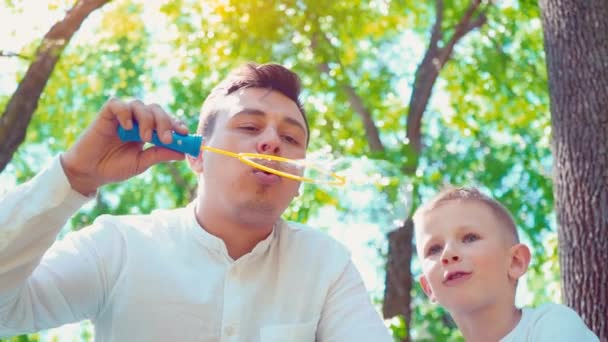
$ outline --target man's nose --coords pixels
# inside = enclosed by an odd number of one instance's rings
[[[257,144],[257,152],[263,154],[267,154],[278,155],[280,151],[280,145],[281,141],[278,133],[275,129],[269,128],[260,136],[260,139]]]
[[[446,247],[443,254],[442,255],[441,261],[443,265],[447,265],[451,263],[460,262],[461,258],[458,253],[451,248]]]

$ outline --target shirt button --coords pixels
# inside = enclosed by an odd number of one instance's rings
[[[226,326],[228,327],[225,327],[224,331],[227,336],[231,336],[234,335],[235,331],[234,327],[230,326]]]

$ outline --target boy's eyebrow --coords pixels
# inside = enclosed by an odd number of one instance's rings
[[[420,246],[422,251],[425,251],[426,249],[430,244],[435,242],[436,238],[437,237],[433,235],[429,235],[429,236],[425,238],[421,238],[421,241],[418,241],[421,243],[417,243],[417,246]]]
[[[252,108],[245,108],[234,114],[233,118],[235,118],[239,116],[248,115],[260,116],[261,117],[266,117],[267,113],[263,111],[258,109]],[[296,127],[306,134],[307,132],[304,126],[297,120],[293,118],[289,117],[283,117],[282,121],[292,126]]]
[[[461,233],[464,231],[475,231],[476,233],[480,233],[484,230],[477,227],[475,227],[469,224],[462,224],[457,227],[456,230],[457,233]]]

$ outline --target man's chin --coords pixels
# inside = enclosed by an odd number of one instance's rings
[[[263,201],[252,201],[239,205],[235,209],[235,213],[237,220],[252,227],[264,227],[271,226],[279,219],[282,212],[278,209],[276,205]]]

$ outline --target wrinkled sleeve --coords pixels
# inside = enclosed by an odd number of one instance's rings
[[[30,181],[17,187],[0,198],[0,337],[32,332],[95,317],[103,308],[103,303],[111,283],[117,278],[117,263],[111,260],[104,261],[104,247],[113,244],[120,250],[120,235],[109,229],[93,227],[69,234],[61,241],[55,242],[56,236],[67,221],[89,199],[72,190],[60,164],[59,157],[55,157],[49,166]],[[117,260],[122,256],[118,252],[113,260]],[[117,251],[106,251],[105,254],[112,253]]]
[[[344,271],[330,289],[323,308],[317,332],[317,340],[321,342],[354,341],[368,342],[366,341],[385,342],[393,341],[388,331],[370,300],[367,290],[359,273],[352,261],[348,261]]]

